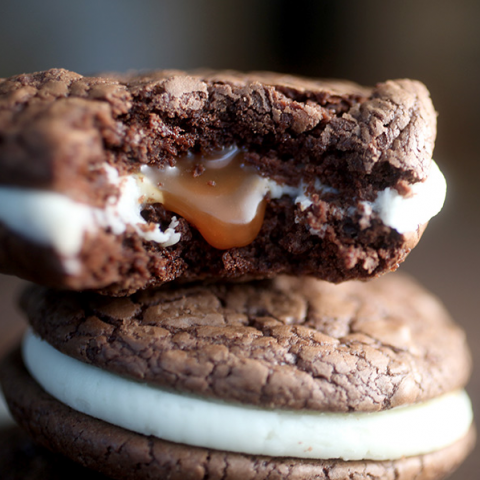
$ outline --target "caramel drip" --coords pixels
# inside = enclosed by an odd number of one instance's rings
[[[163,169],[147,166],[141,167],[141,173],[145,180],[142,187],[145,192],[144,203],[162,203],[166,209],[180,215],[196,227],[206,241],[215,248],[222,249],[245,246],[251,243],[257,236],[263,223],[266,205],[265,195],[267,191],[265,179],[259,176],[254,167],[244,166],[244,153],[234,146],[209,157],[190,154],[178,160],[176,166]]]

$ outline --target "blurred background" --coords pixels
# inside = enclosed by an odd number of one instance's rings
[[[199,67],[273,70],[310,76],[347,78],[368,85],[391,78],[409,77],[421,80],[429,87],[439,116],[435,159],[446,175],[449,187],[447,202],[441,215],[433,219],[422,240],[401,268],[414,275],[443,301],[454,317],[467,331],[476,367],[469,389],[477,414],[480,419],[480,323],[477,319],[480,306],[480,258],[479,247],[480,163],[478,159],[477,142],[480,138],[480,2],[476,0],[404,0],[398,3],[379,0],[352,1],[222,0],[85,0],[74,2],[62,0],[18,1],[0,0],[0,77],[61,66],[85,74],[109,70],[169,68],[190,69]],[[0,350],[7,349],[18,336],[23,324],[14,304],[20,281],[0,276]],[[457,480],[477,479],[480,468],[480,447],[452,477]]]

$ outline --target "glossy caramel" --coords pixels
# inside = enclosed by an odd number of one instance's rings
[[[196,227],[206,241],[215,248],[226,249],[248,245],[256,238],[262,226],[266,205],[267,181],[259,175],[253,167],[244,165],[244,151],[232,146],[208,157],[193,154],[189,154],[179,159],[174,167],[159,168],[146,165],[140,169],[143,180],[142,190],[145,194],[143,203],[162,203],[166,209],[180,215]]]

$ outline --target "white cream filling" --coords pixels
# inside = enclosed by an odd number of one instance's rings
[[[163,232],[158,225],[147,223],[140,214],[143,208],[142,199],[148,189],[152,187],[149,179],[144,176],[133,175],[119,177],[117,171],[106,164],[105,168],[111,183],[119,188],[120,196],[110,197],[105,208],[98,208],[72,200],[68,196],[53,192],[4,186],[0,188],[0,222],[4,223],[7,227],[33,242],[54,248],[63,258],[69,273],[74,274],[80,267],[76,259],[80,251],[86,234],[93,233],[100,228],[109,229],[115,234],[122,234],[130,225],[144,240],[156,242],[165,247],[176,244],[180,239],[180,234],[174,230],[178,220],[174,217],[168,228]],[[374,202],[363,202],[364,211],[375,211],[385,224],[401,233],[413,231],[440,211],[443,205],[446,189],[445,179],[433,161],[431,172],[426,181],[412,185],[412,194],[408,197],[401,196],[396,190],[388,188],[380,192]],[[295,187],[280,185],[269,179],[259,177],[258,194],[262,199],[268,192],[272,198],[279,198],[283,195],[290,195],[303,211],[313,203],[305,192],[304,186]],[[318,189],[334,190],[319,184]]]
[[[8,227],[35,242],[54,247],[62,256],[71,257],[79,253],[86,232],[93,232],[100,227],[111,229],[114,234],[120,234],[126,231],[127,225],[131,225],[143,238],[157,242],[165,246],[179,242],[180,235],[174,231],[177,221],[173,220],[169,228],[163,233],[157,225],[148,224],[141,215],[141,204],[139,200],[143,194],[138,181],[132,176],[119,177],[117,172],[113,167],[105,166],[111,183],[119,187],[120,191],[119,197],[111,197],[104,208],[97,208],[72,200],[67,196],[59,193],[11,187],[0,187],[0,218]]]
[[[6,404],[5,398],[3,396],[0,391],[0,428],[6,427],[14,424],[14,421],[10,413]]]
[[[411,185],[411,194],[406,197],[401,196],[395,189],[388,188],[378,193],[376,200],[373,202],[365,202],[371,209],[379,215],[384,224],[396,230],[401,234],[414,231],[421,225],[427,222],[434,216],[439,213],[443,206],[446,194],[446,181],[437,164],[432,161],[430,172],[427,178],[424,182]]]
[[[466,434],[472,422],[471,404],[465,391],[458,391],[424,403],[397,408],[377,413],[326,413],[261,409],[170,392],[159,388],[120,377],[83,363],[64,355],[30,332],[26,335],[23,345],[24,361],[31,374],[46,391],[65,404],[78,411],[135,432],[189,445],[257,455],[286,456],[321,459],[336,458],[347,460],[389,460],[431,452],[452,444]]]

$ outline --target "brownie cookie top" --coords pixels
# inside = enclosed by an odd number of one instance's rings
[[[0,80],[0,183],[68,192],[73,198],[100,203],[112,192],[100,163],[107,161],[124,170],[136,169],[141,164],[173,165],[179,156],[193,149],[207,152],[233,143],[248,150],[246,161],[255,165],[263,175],[292,184],[298,183],[299,176],[316,176],[325,184],[345,192],[367,198],[377,189],[425,179],[428,173],[436,131],[436,116],[427,90],[421,83],[410,80],[388,81],[370,89],[348,82],[311,80],[269,73],[203,72],[158,71],[147,74],[115,74],[89,78],[60,68]],[[353,173],[357,176],[354,194],[349,179]]]
[[[464,333],[453,323],[440,303],[407,276],[390,275],[368,283],[350,282],[337,286],[309,278],[279,277],[270,281],[240,284],[193,285],[140,292],[128,298],[114,299],[95,295],[61,292],[33,286],[24,293],[21,303],[35,331],[57,349],[70,356],[115,373],[184,392],[265,407],[345,412],[352,411],[376,411],[426,400],[464,386],[470,373],[470,359]]]
[[[52,397],[39,387],[26,371],[17,352],[2,365],[2,382],[14,416],[35,440],[50,449],[115,479],[139,480],[157,478],[203,480],[258,480],[263,479],[282,480],[327,480],[351,478],[358,480],[394,480],[398,479],[435,480],[443,479],[461,463],[473,447],[475,438],[474,427],[462,438],[448,447],[431,453],[388,461],[354,461],[302,459],[286,457],[257,456],[183,445],[141,435],[104,422],[71,409]]]

